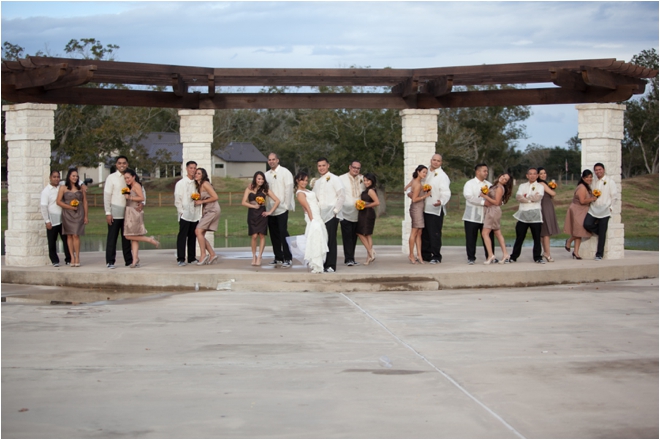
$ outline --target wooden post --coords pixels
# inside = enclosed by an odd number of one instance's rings
[[[160,191],[158,194],[159,207],[162,207],[162,194]]]

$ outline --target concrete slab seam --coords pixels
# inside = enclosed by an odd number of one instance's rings
[[[526,438],[512,426],[508,423],[500,416],[492,410],[485,404],[479,400],[446,373],[437,367],[423,355],[396,335],[381,322],[343,293],[339,294],[369,318],[381,327],[405,347],[412,351],[416,355],[444,377],[452,384],[467,396],[484,409],[496,419],[502,423],[505,427],[511,431],[517,436],[522,439]]]

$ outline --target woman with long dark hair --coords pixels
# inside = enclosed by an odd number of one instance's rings
[[[556,218],[553,200],[556,194],[556,183],[552,189],[549,185],[555,181],[547,183],[547,173],[544,167],[537,168],[538,176],[537,182],[543,186],[544,190],[544,194],[541,203],[542,221],[541,238],[543,250],[543,257],[549,262],[555,262],[551,255],[550,246],[550,236],[559,234],[560,232]]]
[[[294,177],[294,183],[296,190],[296,198],[304,210],[306,223],[305,238],[304,260],[313,273],[324,273],[324,264],[328,250],[328,233],[324,222],[323,221],[317,197],[315,193],[307,189],[309,178],[307,173],[301,171]]]
[[[152,236],[146,237],[147,230],[144,225],[144,211],[136,209],[145,200],[144,193],[139,177],[134,170],[127,168],[124,172],[124,179],[126,183],[128,191],[122,191],[126,200],[126,204],[124,218],[124,237],[131,242],[131,252],[133,261],[129,268],[140,268],[139,251],[139,242],[147,242],[154,245],[157,249],[161,244]]]
[[[507,254],[505,241],[500,229],[501,211],[501,206],[507,203],[512,193],[513,181],[509,173],[502,173],[497,179],[495,184],[490,186],[488,194],[481,193],[479,196],[485,199],[484,208],[484,218],[482,234],[483,242],[488,254],[487,260],[483,263],[486,265],[493,263],[495,259],[492,242],[490,236],[492,230],[498,241],[502,250],[502,257],[500,264],[510,263],[509,255]]]
[[[79,175],[76,168],[70,168],[66,176],[65,185],[60,187],[56,201],[57,205],[63,208],[62,215],[62,234],[67,236],[67,243],[71,256],[71,267],[80,267],[80,235],[85,235],[85,226],[88,222],[88,207],[86,195],[86,187],[79,185]]]
[[[411,187],[411,204],[409,210],[411,221],[411,230],[409,238],[409,261],[413,264],[424,264],[421,255],[422,250],[421,243],[421,237],[424,226],[424,200],[432,195],[431,191],[424,191],[423,181],[424,181],[428,172],[428,168],[423,165],[419,165],[413,173],[411,182],[404,188],[404,191]],[[414,253],[415,246],[417,246],[417,257]]]
[[[367,259],[364,265],[368,265],[375,260],[375,252],[373,248],[373,242],[372,237],[374,229],[376,217],[376,212],[374,208],[380,205],[376,190],[377,179],[373,173],[365,173],[363,176],[363,181],[366,188],[361,194],[358,203],[360,203],[360,207],[358,207],[358,218],[356,232],[358,237],[367,251]]]
[[[263,172],[257,171],[254,175],[251,184],[246,188],[242,201],[242,205],[248,208],[248,233],[251,237],[251,247],[253,256],[252,265],[257,266],[261,265],[265,244],[265,237],[267,234],[267,218],[276,209],[280,202],[276,195],[269,191],[269,187]],[[274,203],[271,211],[266,211],[266,197],[270,197]],[[257,256],[257,238],[259,238],[259,253]]]
[[[195,230],[200,249],[200,260],[195,264],[199,265],[214,264],[218,258],[211,244],[205,237],[206,232],[217,230],[221,211],[217,194],[214,190],[207,173],[204,168],[197,168],[195,175],[195,183],[200,199],[193,203],[198,206],[202,205],[202,216]]]
[[[586,230],[583,226],[584,220],[587,214],[590,203],[598,199],[592,193],[591,186],[593,179],[593,173],[589,170],[584,170],[578,183],[571,203],[567,212],[564,227],[564,232],[570,235],[565,244],[566,251],[570,252],[571,241],[575,243],[572,258],[580,260],[582,259],[579,254],[579,250],[582,238],[590,237],[591,233]]]

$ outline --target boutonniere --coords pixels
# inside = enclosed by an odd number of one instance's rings
[[[603,185],[606,185],[607,183],[607,181],[603,181]]]
[[[363,179],[360,179],[360,184],[363,184]]]
[[[273,178],[276,179],[277,178],[277,174],[275,173],[273,173]]]
[[[535,186],[532,186],[531,190],[534,191],[535,191]]]
[[[436,172],[435,171],[434,176],[438,176],[438,173]]]
[[[330,176],[328,176],[324,179],[327,181],[329,181],[330,180]]]

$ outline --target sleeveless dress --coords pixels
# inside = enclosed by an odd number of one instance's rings
[[[304,253],[304,260],[312,270],[312,273],[323,273],[324,269],[324,263],[328,249],[327,241],[328,235],[325,224],[321,218],[321,213],[316,194],[310,191],[304,191],[298,190],[296,194],[301,192],[305,194],[307,202],[312,213],[313,219],[311,222],[308,215],[305,211],[305,218],[306,224],[305,235],[306,243]]]
[[[84,213],[83,202],[83,194],[81,189],[76,191],[65,191],[61,200],[69,206],[72,200],[78,200],[79,205],[77,210],[62,209],[62,217],[61,221],[62,225],[62,235],[85,235]]]
[[[579,186],[575,191],[574,196],[567,212],[564,227],[564,232],[574,237],[583,237],[581,238],[591,237],[591,234],[583,226],[584,220],[588,212],[589,204],[585,205],[581,204],[577,193]],[[590,191],[588,195],[592,195]]]
[[[200,229],[212,231],[216,231],[218,227],[219,217],[220,219],[221,209],[219,203],[217,201],[210,203],[206,203],[202,205],[202,216],[196,228],[196,229]],[[200,195],[200,199],[203,200],[209,199],[212,196],[206,191],[201,191]]]
[[[557,222],[555,213],[554,204],[550,195],[545,192],[541,202],[541,207],[543,223],[542,222],[541,237],[556,235],[560,233],[559,227]]]
[[[484,206],[484,216],[483,227],[487,229],[496,230],[500,230],[501,228],[500,222],[502,213],[501,206]],[[487,195],[491,198],[496,199],[496,188],[501,185],[497,185],[490,188]]]
[[[368,236],[369,235],[373,235],[376,217],[376,213],[374,208],[366,208],[358,212],[358,219],[356,233],[362,235]],[[369,196],[368,191],[370,190],[366,190],[361,193],[360,199],[364,201],[368,204],[373,202],[373,199]]]
[[[411,203],[409,210],[410,215],[411,219],[411,227],[414,228],[421,229],[425,227],[424,218],[424,208],[425,200],[423,199],[419,201]]]
[[[265,203],[257,209],[251,208],[248,209],[248,215],[247,219],[248,223],[248,235],[251,236],[255,234],[262,234],[267,235],[267,217],[262,216],[262,213],[266,211]],[[261,190],[256,193],[249,193],[247,201],[252,202],[256,201],[256,197],[262,197],[266,200],[266,194]]]
[[[142,236],[146,235],[147,231],[144,225],[144,212],[136,209],[142,202],[138,202],[131,200],[127,200],[126,203],[124,218],[124,236]],[[136,197],[137,195],[135,191],[131,189],[130,196]]]

